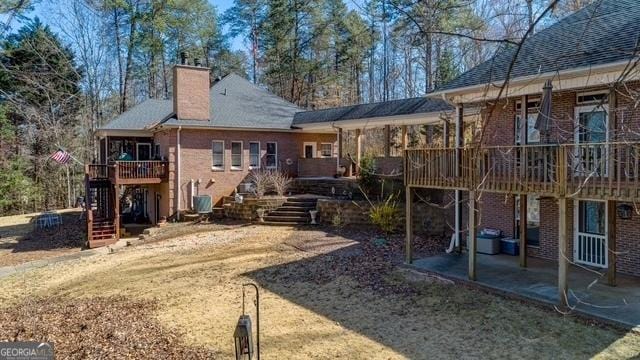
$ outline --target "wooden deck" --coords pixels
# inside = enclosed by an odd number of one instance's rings
[[[410,149],[405,151],[405,186],[473,191],[483,191],[513,194],[535,193],[541,196],[562,196],[624,201],[640,201],[640,143],[598,143],[576,144],[479,147]]]
[[[103,180],[108,179],[112,183],[117,185],[138,184],[152,184],[166,182],[168,179],[168,162],[164,161],[118,161],[108,164],[93,164],[87,165],[85,170],[89,180]]]

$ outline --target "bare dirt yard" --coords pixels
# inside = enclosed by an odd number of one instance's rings
[[[0,340],[53,340],[60,358],[206,358],[229,359],[233,357],[232,333],[241,309],[241,283],[256,282],[261,288],[261,345],[263,359],[377,359],[524,358],[539,359],[634,358],[640,356],[640,335],[597,325],[528,304],[441,281],[422,281],[420,276],[405,277],[396,265],[401,261],[401,238],[397,237],[386,243],[363,229],[294,228],[247,225],[188,234],[126,248],[111,254],[98,254],[0,278]],[[248,305],[255,322],[253,307]]]

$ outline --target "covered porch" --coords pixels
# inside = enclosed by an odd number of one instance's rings
[[[468,281],[468,256],[466,252],[461,254],[443,254],[414,260],[409,266],[419,271],[434,273],[454,280],[472,283],[518,297],[526,298],[548,304],[555,305],[560,302],[558,290],[558,264],[552,261],[529,257],[527,267],[520,267],[518,257],[506,255],[492,255],[476,254],[476,281]],[[640,327],[640,278],[618,274],[616,287],[607,286],[606,274],[598,273],[571,265],[568,272],[568,295],[569,309],[608,321],[614,322],[633,328]]]
[[[439,142],[441,137],[434,134],[433,127],[446,128],[449,122],[450,112],[436,112],[334,121],[326,121],[302,125],[302,131],[315,133],[322,132],[335,134],[335,140],[334,144],[307,142],[302,143],[301,157],[298,161],[298,177],[311,177],[356,176],[360,170],[361,160],[365,157],[373,159],[375,168],[377,173],[389,176],[402,176],[404,151],[411,148],[422,148],[426,146],[433,146],[434,141]]]

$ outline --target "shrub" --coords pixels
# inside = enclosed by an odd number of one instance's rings
[[[396,230],[401,225],[401,213],[394,195],[390,195],[384,202],[378,203],[370,203],[371,207],[369,212],[369,216],[373,224],[379,227],[387,236]]]
[[[279,196],[285,196],[293,180],[285,172],[278,170],[269,170],[269,176],[271,185],[275,191]]]
[[[264,171],[260,170],[254,170],[249,174],[249,179],[253,185],[253,189],[252,190],[254,194],[259,198],[263,197],[268,190],[270,185],[271,185],[271,181],[268,173]]]
[[[361,190],[365,192],[365,195],[371,194],[375,187],[378,181],[378,179],[375,173],[375,161],[373,157],[367,155],[361,158],[359,166],[358,180]]]

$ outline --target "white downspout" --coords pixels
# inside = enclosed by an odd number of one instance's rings
[[[176,174],[177,180],[176,199],[177,197],[176,206],[176,218],[179,222],[180,218],[180,212],[179,214],[181,197],[180,198],[181,190],[181,169],[180,162],[181,158],[180,154],[181,150],[181,139],[180,135],[181,131],[181,126],[179,126],[177,130],[177,140],[176,163]]]

